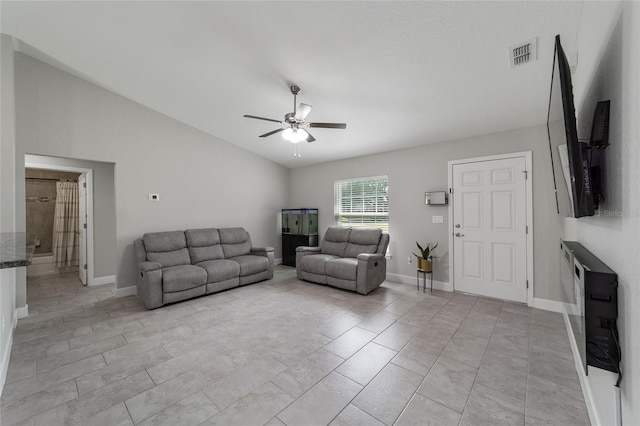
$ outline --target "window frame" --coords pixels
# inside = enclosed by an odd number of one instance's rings
[[[389,209],[390,205],[389,200],[389,179],[388,175],[378,175],[380,176],[363,177],[339,180],[334,181],[334,222],[336,226],[343,227],[372,228],[381,228],[385,233],[389,233]],[[357,198],[362,198],[362,211],[354,211],[352,204],[349,211],[343,211],[344,201],[347,198],[351,200],[350,205],[352,203],[354,196],[346,197],[342,194],[345,189],[344,185],[349,183],[378,181],[384,180],[386,184],[384,191],[386,195],[385,205],[381,209],[387,211],[378,211],[379,203],[378,199],[382,194],[378,192],[371,194],[362,194]],[[375,198],[375,211],[366,211],[365,204],[367,199]],[[353,218],[361,218],[360,222],[352,222]],[[386,218],[386,221],[378,222],[378,218]],[[371,223],[365,218],[374,219]],[[346,222],[342,218],[349,218]]]

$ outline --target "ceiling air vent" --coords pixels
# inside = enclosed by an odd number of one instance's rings
[[[512,67],[523,65],[529,62],[535,61],[537,58],[537,37],[527,41],[510,47],[509,49],[510,63]]]

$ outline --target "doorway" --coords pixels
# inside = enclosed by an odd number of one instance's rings
[[[531,152],[449,161],[449,179],[452,202],[450,213],[450,245],[452,256],[450,271],[454,290],[523,303],[531,304],[533,299],[532,256],[532,235]]]
[[[26,191],[26,232],[38,235],[32,265],[27,268],[27,277],[36,277],[76,271],[78,277],[84,286],[88,284],[88,277],[93,277],[93,263],[92,246],[93,236],[92,227],[93,219],[92,198],[92,169],[33,163],[25,163]]]

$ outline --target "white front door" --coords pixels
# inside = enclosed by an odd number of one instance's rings
[[[453,196],[453,220],[454,290],[519,302],[527,303],[527,273],[526,170],[526,161],[524,157],[516,157],[502,159],[456,164],[452,166]]]
[[[79,239],[78,237],[79,245],[79,277],[83,285],[87,285],[87,204],[86,173],[82,173],[78,179],[78,189],[79,193],[78,202],[79,209],[78,213],[79,217],[78,224],[79,227],[78,231]]]

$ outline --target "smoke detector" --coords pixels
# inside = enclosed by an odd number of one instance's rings
[[[512,68],[518,66],[520,66],[533,61],[537,60],[537,37],[510,47],[509,50],[510,63]]]

